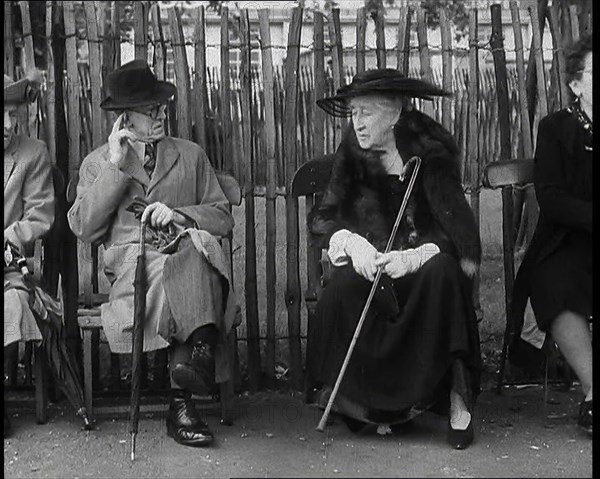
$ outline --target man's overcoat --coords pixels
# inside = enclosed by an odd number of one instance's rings
[[[218,237],[228,234],[233,228],[233,219],[228,209],[228,202],[204,151],[195,143],[181,139],[166,137],[157,143],[156,166],[150,179],[140,159],[131,146],[118,166],[110,163],[108,144],[103,145],[88,155],[82,162],[77,190],[77,197],[68,214],[69,224],[76,236],[85,242],[102,243],[105,248],[105,272],[111,284],[109,302],[101,306],[103,326],[112,351],[118,353],[131,352],[131,327],[133,323],[133,282],[139,248],[140,222],[127,208],[137,195],[149,203],[161,202],[185,216],[197,228]],[[144,351],[165,348],[170,342],[158,332],[169,328],[164,324],[167,299],[163,287],[163,270],[167,256],[148,245],[146,249],[148,288],[144,334]],[[213,320],[220,327],[231,328],[232,321],[222,317]],[[202,295],[202,284],[198,284],[198,294]],[[217,273],[207,270],[207,276]]]
[[[18,135],[16,135],[4,155],[4,239],[12,242],[26,255],[31,254],[35,241],[49,232],[54,222],[55,212],[55,199],[51,165],[45,144],[38,140]],[[28,294],[24,289],[21,273],[13,268],[9,269],[5,268],[4,278],[5,284],[4,300],[5,304],[4,331],[4,346],[19,340],[41,340],[41,335],[28,305]]]

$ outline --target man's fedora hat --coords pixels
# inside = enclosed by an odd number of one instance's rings
[[[15,82],[10,76],[4,74],[4,104],[19,105],[34,102],[39,94],[41,84],[43,80],[43,75],[41,71],[37,70],[33,70],[27,74],[27,76]]]
[[[451,96],[452,94],[424,80],[404,76],[401,72],[395,69],[378,69],[361,72],[355,75],[351,83],[340,88],[335,96],[317,100],[318,106],[331,115],[339,117],[351,117],[351,112],[348,105],[349,98],[372,95],[383,95],[421,98],[431,100],[433,96]]]
[[[146,62],[142,60],[133,60],[107,75],[106,82],[108,96],[101,102],[100,107],[106,110],[119,110],[165,103],[171,97],[176,93],[176,86],[169,82],[158,80]]]

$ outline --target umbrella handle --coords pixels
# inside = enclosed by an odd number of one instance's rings
[[[140,255],[144,255],[145,253],[145,239],[147,223],[146,221],[142,221],[140,227]]]

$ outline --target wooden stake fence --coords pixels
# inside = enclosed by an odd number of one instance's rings
[[[223,7],[220,23],[220,67],[207,65],[207,13],[203,6],[195,10],[188,23],[175,8],[162,9],[155,2],[138,2],[134,7],[134,57],[147,59],[159,78],[177,83],[177,102],[170,102],[167,127],[170,133],[201,143],[215,168],[233,173],[244,189],[245,241],[237,251],[245,256],[244,282],[239,274],[233,279],[245,293],[245,323],[239,332],[247,342],[248,380],[252,390],[260,389],[263,373],[270,388],[276,386],[275,369],[280,360],[289,366],[293,388],[302,388],[302,298],[317,296],[318,272],[307,270],[307,291],[301,291],[300,266],[305,260],[301,253],[299,203],[290,196],[290,182],[298,165],[336,150],[341,138],[343,122],[336,122],[315,105],[317,100],[333,93],[356,73],[364,70],[374,52],[380,67],[387,63],[384,33],[390,26],[381,12],[369,20],[364,9],[356,10],[356,50],[349,58],[344,52],[339,9],[332,9],[325,25],[323,13],[315,12],[310,62],[304,54],[312,38],[301,38],[303,9],[294,8],[286,46],[271,44],[271,23],[266,8],[258,12],[261,59],[259,67],[252,64],[249,11],[240,11],[240,39],[229,29],[233,16],[227,6]],[[495,24],[491,47],[495,68],[480,69],[479,55],[490,48],[478,41],[478,9],[470,9],[468,71],[456,59],[459,48],[453,45],[447,8],[441,9],[442,71],[432,69],[431,58],[438,46],[429,44],[425,12],[421,5],[403,3],[396,12],[400,20],[396,38],[396,66],[410,76],[421,76],[454,92],[454,98],[415,102],[419,107],[443,123],[466,154],[460,170],[477,219],[479,215],[479,179],[482,166],[501,157],[532,156],[538,120],[566,101],[563,49],[566,41],[578,37],[591,25],[589,8],[547,9],[543,1],[527,3],[533,35],[526,69],[518,3],[511,2],[512,25],[515,35],[515,69],[502,67],[505,48],[501,41],[497,7],[492,8]],[[105,91],[105,76],[121,63],[121,23],[119,2],[64,2],[47,2],[46,35],[47,82],[30,133],[46,139],[52,160],[73,181],[84,156],[105,141],[112,116],[98,108]],[[28,2],[9,2],[5,4],[5,73],[20,75],[35,60]],[[78,273],[74,258],[75,239],[66,231],[60,244],[61,268],[71,340],[78,331],[72,320],[76,317]],[[283,269],[276,266],[277,197],[285,197],[286,209],[286,267],[285,306],[287,310],[287,338],[281,331],[274,285],[283,278]],[[254,226],[260,220],[254,198],[265,196],[265,280],[257,271],[258,248]],[[549,78],[542,46],[546,16],[553,41],[554,67]],[[231,72],[230,51],[240,49],[243,61],[238,75]],[[376,49],[366,46],[371,21],[375,21]],[[286,48],[284,68],[274,64],[274,51]],[[417,45],[409,44],[412,16],[416,15]],[[258,301],[266,280],[266,313],[262,316]],[[14,13],[23,17],[20,34],[12,32]],[[89,53],[88,60],[79,58],[77,51],[86,40]],[[76,31],[75,14],[85,17],[85,30]],[[193,70],[188,64],[186,44],[193,44]],[[288,339],[289,348],[276,349],[277,340]],[[266,340],[264,368],[261,359],[261,340]],[[231,253],[233,238],[225,238],[224,248]],[[15,52],[15,37],[22,36],[21,51]],[[91,283],[85,290],[97,292],[100,285]],[[324,28],[329,28],[329,43],[324,42]],[[266,337],[261,337],[261,325],[266,323]],[[532,87],[537,101],[530,103]],[[355,65],[343,65],[355,58]],[[312,198],[304,206],[312,208]],[[416,49],[418,60],[410,55]],[[517,210],[521,200],[515,196]]]

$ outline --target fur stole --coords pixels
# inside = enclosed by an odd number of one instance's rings
[[[419,156],[423,161],[394,245],[395,249],[413,248],[428,242],[435,242],[442,251],[447,252],[456,257],[467,276],[472,277],[478,269],[481,259],[481,248],[480,239],[473,214],[463,192],[459,171],[459,150],[451,134],[438,123],[423,113],[413,110],[402,114],[394,130],[398,150],[405,164],[414,156]],[[351,124],[334,156],[330,182],[321,202],[314,207],[309,216],[309,226],[314,242],[327,249],[330,236],[337,230],[344,228],[364,236],[380,251],[384,251],[405,190],[396,193],[398,181],[394,183],[385,170],[378,153],[360,148]],[[412,171],[406,171],[404,185],[408,183]]]

